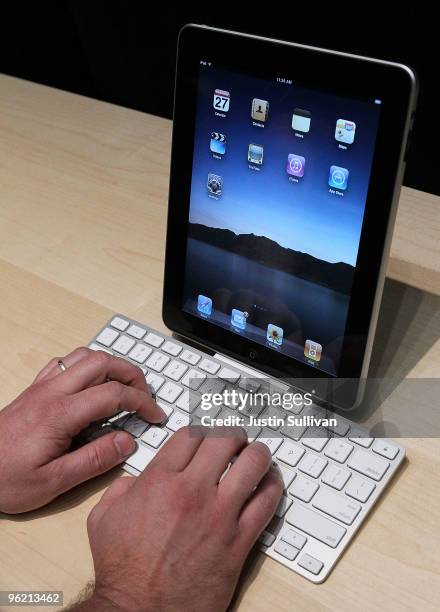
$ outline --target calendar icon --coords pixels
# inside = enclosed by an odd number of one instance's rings
[[[230,98],[230,93],[227,91],[219,89],[216,89],[214,93],[213,104],[214,109],[221,112],[226,112],[229,110]]]

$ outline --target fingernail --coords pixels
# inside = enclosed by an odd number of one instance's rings
[[[134,452],[136,444],[133,437],[127,433],[119,432],[114,436],[114,443],[118,451],[119,455],[123,458],[130,456]]]
[[[156,405],[157,409],[161,416],[159,423],[160,421],[160,423],[164,422],[167,418],[167,415],[165,411],[156,403]]]
[[[165,422],[168,418],[167,414],[160,408],[160,410],[162,414],[162,415],[161,419],[159,423],[161,424]]]

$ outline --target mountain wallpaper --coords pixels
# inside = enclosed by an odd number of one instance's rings
[[[353,279],[354,267],[344,262],[332,263],[314,257],[306,253],[283,247],[276,242],[264,236],[257,236],[253,234],[236,234],[230,230],[210,227],[195,223],[189,223],[188,230],[188,237],[201,241],[235,254],[242,256],[271,268],[277,269],[311,282],[319,284],[346,295],[350,295]]]

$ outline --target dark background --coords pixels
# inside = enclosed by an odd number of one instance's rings
[[[144,0],[49,0],[33,1],[16,0],[2,6],[0,46],[0,71],[16,76],[162,116],[171,117],[172,109],[175,54],[178,30],[186,23],[194,22],[355,53],[406,63],[416,69],[420,82],[420,94],[404,182],[409,186],[440,195],[440,173],[437,168],[440,131],[438,116],[438,63],[436,19],[422,4],[405,14],[404,4],[387,19],[383,5],[351,3],[345,6],[339,3],[323,9],[319,3],[257,3],[235,4],[234,10],[224,3],[206,3],[207,9],[161,3],[153,4]],[[335,87],[345,76],[338,73],[335,77]]]

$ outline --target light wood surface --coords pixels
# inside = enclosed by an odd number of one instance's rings
[[[165,331],[160,315],[171,126],[170,121],[0,75],[0,280],[2,289],[0,305],[0,406],[9,402],[32,380],[37,370],[54,355],[61,355],[88,341],[111,314],[118,311]],[[440,587],[440,445],[437,439],[407,439],[408,460],[327,581],[317,587],[262,555],[254,554],[247,567],[234,605],[242,611],[303,610],[437,610]],[[372,366],[377,375],[424,378],[440,376],[440,212],[438,197],[403,188],[388,273],[391,278],[386,284]],[[93,575],[86,533],[86,517],[110,481],[117,475],[117,471],[68,493],[45,509],[19,517],[0,516],[0,589],[62,589],[68,602]]]

